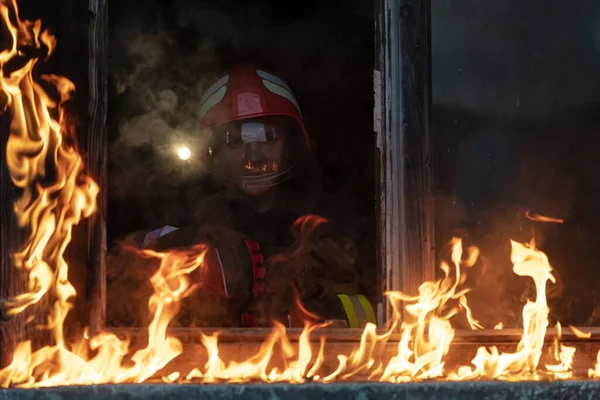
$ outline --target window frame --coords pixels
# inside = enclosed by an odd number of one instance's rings
[[[382,292],[394,290],[415,293],[422,282],[433,279],[435,275],[435,253],[433,223],[433,176],[429,127],[429,114],[431,106],[430,0],[376,0],[375,5],[375,57],[373,78],[374,88],[374,132],[376,136],[377,190],[377,267],[381,274],[380,287]],[[91,305],[90,326],[92,331],[103,330],[106,313],[106,270],[107,236],[106,223],[107,141],[106,126],[108,94],[107,56],[108,8],[106,0],[92,0],[89,4],[94,16],[90,26],[90,109],[92,117],[88,123],[87,151],[90,156],[87,161],[90,172],[101,188],[98,204],[98,212],[88,220],[88,285],[87,298]],[[379,328],[386,326],[391,315],[389,306],[384,299],[376,305]]]

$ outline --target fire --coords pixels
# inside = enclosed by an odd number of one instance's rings
[[[151,280],[155,293],[148,303],[153,316],[149,329],[149,342],[147,347],[134,353],[131,359],[132,365],[124,368],[123,360],[129,351],[129,344],[110,333],[101,333],[90,338],[84,336],[85,345],[68,346],[63,335],[64,321],[72,305],[69,301],[77,292],[68,279],[68,266],[64,258],[64,252],[71,239],[72,227],[93,213],[96,208],[97,184],[85,174],[83,161],[74,144],[75,139],[66,122],[64,106],[75,88],[72,82],[62,77],[47,75],[39,78],[55,86],[61,99],[56,103],[34,79],[34,67],[39,59],[24,56],[23,47],[46,48],[49,57],[56,45],[54,37],[42,30],[40,21],[32,22],[20,21],[15,0],[7,0],[0,3],[0,12],[2,19],[12,38],[12,47],[0,53],[0,84],[6,99],[5,109],[12,117],[6,151],[8,168],[14,184],[24,191],[15,203],[14,210],[20,226],[32,231],[23,249],[14,255],[15,267],[27,275],[28,291],[4,303],[6,315],[17,315],[49,293],[55,300],[48,316],[48,325],[52,332],[53,344],[33,351],[30,341],[21,342],[15,349],[13,362],[0,372],[0,386],[46,386],[64,384],[89,384],[107,382],[144,381],[181,353],[181,342],[165,334],[170,320],[178,313],[180,300],[195,288],[190,286],[188,274],[201,265],[205,246],[198,246],[187,251],[164,254],[145,252],[145,256],[159,258],[161,262],[160,267]],[[95,355],[91,358],[73,351],[73,348],[90,350]],[[20,69],[6,70],[10,61],[19,61]],[[16,25],[11,24],[11,17],[16,21]]]
[[[557,223],[562,223],[565,221],[562,219],[554,218],[531,213],[528,210],[525,214],[527,218],[531,220],[536,222]]]
[[[597,355],[597,361],[594,369],[589,368],[588,373],[589,377],[594,378],[600,378],[600,350]]]
[[[546,365],[546,368],[558,378],[567,379],[572,378],[572,367],[575,351],[575,347],[565,346],[559,342],[562,333],[562,329],[560,323],[557,323],[557,330],[558,333],[554,341],[554,356],[556,361],[560,361],[560,364],[554,365]]]
[[[252,380],[259,380],[269,382],[278,382],[283,381],[295,383],[301,383],[311,378],[319,379],[315,372],[321,367],[324,357],[324,339],[322,339],[320,349],[314,362],[310,341],[310,333],[324,325],[311,325],[307,323],[300,337],[298,355],[295,359],[295,352],[293,347],[286,335],[286,328],[279,323],[275,323],[274,329],[264,342],[256,355],[240,363],[232,361],[227,363],[220,358],[218,347],[218,333],[208,336],[202,335],[201,340],[208,353],[208,359],[203,372],[198,369],[194,369],[187,375],[186,380],[202,378],[204,382],[217,382],[221,381],[238,382],[244,382]],[[273,360],[274,348],[279,343],[287,365],[281,371],[275,367],[268,369],[269,365]],[[312,367],[308,368],[312,361]]]
[[[584,332],[580,330],[573,326],[569,325],[569,327],[575,335],[576,337],[581,338],[585,338],[587,339],[591,338],[591,332]]]
[[[49,291],[58,299],[51,323],[58,330],[68,309],[67,300],[76,293],[67,278],[68,267],[63,256],[67,245],[71,239],[72,227],[95,210],[98,187],[94,181],[82,173],[84,166],[81,157],[74,147],[66,144],[65,114],[62,105],[70,98],[75,86],[65,78],[42,74],[41,79],[56,86],[61,98],[58,103],[51,99],[34,79],[32,73],[38,59],[34,58],[27,60],[20,55],[23,46],[46,47],[49,56],[55,46],[55,39],[45,31],[41,33],[41,22],[20,22],[14,2],[0,4],[0,14],[13,39],[12,48],[0,53],[1,88],[6,97],[6,106],[12,116],[6,151],[7,164],[14,185],[24,191],[13,207],[20,227],[31,229],[31,234],[22,251],[14,255],[15,267],[28,275],[28,291],[7,302],[5,312],[9,315],[16,315],[37,302]],[[25,63],[21,68],[14,71],[7,71],[6,66],[12,59]],[[16,15],[18,26],[11,25],[9,20],[11,9]],[[55,167],[53,171],[46,171],[48,160]]]
[[[459,312],[459,306],[448,307],[450,300],[459,298],[461,306],[465,308],[470,319],[470,310],[464,297],[465,291],[456,291],[464,279],[464,275],[461,271],[461,264],[470,267],[474,265],[478,252],[473,249],[470,256],[465,264],[462,260],[462,242],[458,239],[452,239],[452,261],[454,265],[454,276],[450,276],[450,265],[442,263],[441,268],[445,274],[444,278],[436,282],[424,282],[419,289],[420,294],[416,297],[408,296],[399,292],[388,293],[395,315],[395,322],[400,320],[398,301],[416,302],[405,306],[408,315],[414,318],[414,322],[403,321],[401,329],[402,333],[398,348],[398,355],[391,360],[384,372],[380,380],[395,382],[408,381],[414,378],[420,379],[433,378],[442,376],[444,364],[443,357],[448,353],[454,334],[449,318]],[[473,324],[477,321],[469,321]]]
[[[514,264],[513,271],[520,276],[530,276],[534,281],[536,289],[536,302],[528,301],[523,310],[523,335],[518,345],[516,353],[499,353],[495,346],[488,349],[480,347],[477,352],[476,357],[471,361],[475,368],[462,367],[454,378],[459,379],[489,378],[494,379],[500,378],[507,379],[538,379],[537,367],[542,353],[548,320],[549,311],[546,299],[546,285],[549,279],[554,283],[555,279],[551,272],[551,267],[545,254],[535,249],[532,244],[528,246],[512,241],[512,249],[511,259]]]
[[[25,46],[45,51],[49,57],[56,45],[55,38],[41,28],[41,21],[20,21],[15,0],[0,0],[0,15],[12,39],[12,46],[0,53],[0,85],[6,110],[12,117],[6,151],[8,167],[14,184],[23,191],[13,207],[20,226],[31,233],[22,250],[14,255],[15,267],[27,277],[28,291],[6,302],[8,316],[19,314],[45,296],[52,296],[53,305],[48,312],[48,326],[52,333],[52,344],[36,349],[29,340],[16,345],[12,362],[0,371],[0,387],[31,387],[82,384],[143,382],[155,376],[183,351],[182,342],[167,334],[167,327],[180,310],[181,300],[203,284],[191,281],[189,274],[202,267],[206,247],[200,244],[187,249],[161,253],[145,250],[139,255],[157,260],[159,265],[151,280],[154,291],[148,305],[152,318],[148,328],[148,342],[144,348],[132,352],[129,342],[107,331],[91,335],[86,329],[78,343],[67,343],[62,329],[76,291],[68,279],[68,267],[63,253],[71,240],[72,227],[95,211],[98,185],[87,175],[72,132],[67,124],[64,106],[75,89],[73,83],[63,77],[48,75],[38,77],[56,88],[60,99],[55,102],[34,78],[34,68],[39,59],[26,56]],[[477,261],[480,252],[475,248],[464,249],[460,239],[452,239],[451,262],[440,264],[445,277],[421,284],[417,296],[394,291],[387,293],[393,312],[390,328],[381,333],[373,323],[365,326],[358,347],[348,354],[337,354],[337,368],[324,372],[326,338],[320,337],[318,350],[314,348],[311,337],[327,324],[306,323],[296,347],[291,342],[283,325],[276,323],[256,354],[241,362],[222,360],[218,344],[219,333],[200,336],[208,355],[206,363],[186,374],[179,370],[162,377],[165,382],[200,380],[204,382],[246,382],[250,381],[303,383],[309,381],[330,382],[354,377],[395,383],[436,378],[459,379],[540,379],[539,364],[549,321],[546,294],[546,283],[555,281],[547,256],[536,248],[533,241],[529,245],[512,242],[511,258],[517,275],[533,279],[537,297],[523,307],[523,333],[515,353],[500,353],[496,347],[478,349],[471,366],[463,366],[454,371],[445,371],[445,357],[450,351],[455,332],[449,319],[462,313],[473,330],[483,328],[472,314],[467,302],[467,289],[463,287],[469,270]],[[547,371],[559,379],[571,378],[575,349],[560,343],[561,328],[559,323],[554,345],[555,365],[546,365]],[[295,224],[302,233],[310,233],[325,220],[316,216],[305,216]],[[397,352],[387,363],[381,351],[394,334],[399,334]],[[595,368],[589,370],[589,377],[600,377],[600,352]],[[555,219],[528,214],[528,218],[544,222],[560,222]],[[577,336],[590,336],[573,328]]]
[[[150,251],[144,252],[145,256],[161,259],[159,270],[150,278],[156,294],[150,298],[149,305],[153,318],[148,328],[149,334],[148,346],[134,353],[126,367],[125,358],[129,352],[129,342],[120,340],[112,333],[101,333],[89,339],[86,334],[80,343],[75,346],[68,346],[62,336],[54,335],[55,344],[33,352],[29,341],[20,343],[15,350],[15,355],[12,363],[0,372],[0,386],[6,387],[10,385],[23,387],[49,386],[75,384],[92,384],[114,382],[143,382],[152,376],[182,352],[181,342],[177,339],[166,335],[167,326],[178,312],[181,299],[195,288],[189,284],[188,274],[201,265],[205,250],[204,246],[197,246],[189,250],[164,254],[154,253]],[[87,348],[96,354],[90,358],[84,351],[76,352],[70,348]],[[50,320],[54,317],[55,308],[51,311]]]

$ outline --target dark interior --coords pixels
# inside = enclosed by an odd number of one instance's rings
[[[377,292],[375,189],[375,137],[373,131],[373,62],[374,58],[373,5],[365,1],[289,2],[265,0],[242,3],[235,1],[147,1],[141,8],[139,1],[125,0],[109,6],[110,34],[109,164],[108,181],[108,240],[110,248],[133,232],[155,229],[165,225],[181,226],[192,225],[210,212],[200,203],[215,190],[208,174],[185,165],[172,153],[172,139],[194,134],[201,93],[223,72],[240,63],[251,63],[275,72],[292,87],[300,105],[307,130],[314,146],[322,188],[313,212],[334,222],[340,232],[352,240],[357,248],[363,284],[371,294]],[[118,292],[111,292],[111,279],[109,274],[108,289],[110,321],[110,298],[119,296]]]

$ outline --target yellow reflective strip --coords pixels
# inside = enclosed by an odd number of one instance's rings
[[[349,328],[358,328],[359,326],[358,320],[351,301],[347,295],[343,294],[337,294],[338,297],[342,303],[348,320]]]
[[[357,297],[366,315],[367,321],[376,324],[376,319],[375,312],[366,296],[359,294]]]
[[[357,317],[358,323],[358,328],[362,328],[366,325],[367,321],[367,317],[365,311],[364,311],[362,306],[358,299],[355,295],[351,295],[347,296],[349,297],[351,301],[353,306],[353,310],[354,310]]]

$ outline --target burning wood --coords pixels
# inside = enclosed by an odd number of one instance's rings
[[[16,315],[49,294],[55,301],[48,315],[48,326],[52,331],[53,344],[34,350],[30,341],[23,341],[15,348],[13,361],[0,372],[0,386],[30,387],[100,383],[143,382],[153,377],[182,352],[182,342],[167,334],[167,327],[179,311],[181,301],[196,288],[188,275],[202,266],[207,246],[197,245],[188,249],[163,252],[141,251],[142,256],[160,260],[160,267],[150,280],[154,291],[148,304],[152,319],[148,327],[148,344],[130,355],[129,343],[106,331],[92,336],[82,331],[81,343],[67,343],[63,334],[64,321],[72,306],[70,301],[77,293],[68,279],[68,266],[62,255],[71,239],[71,228],[95,211],[98,186],[84,171],[82,159],[66,120],[63,106],[75,88],[67,78],[55,76],[39,77],[55,87],[61,98],[54,102],[34,78],[33,70],[39,58],[25,56],[24,46],[50,55],[56,44],[54,38],[41,28],[41,22],[20,21],[15,0],[1,0],[0,11],[3,22],[12,37],[12,46],[0,53],[0,81],[5,110],[12,116],[9,139],[6,150],[8,167],[15,185],[24,191],[15,204],[15,211],[21,227],[30,229],[31,234],[23,250],[15,255],[15,266],[27,276],[29,290],[6,303],[6,314]],[[379,334],[374,324],[368,324],[362,334],[358,347],[348,354],[337,354],[337,367],[325,375],[322,367],[328,356],[326,340],[321,336],[319,350],[312,348],[310,338],[325,326],[307,322],[295,350],[287,335],[285,327],[277,323],[256,354],[241,362],[223,360],[219,352],[219,334],[201,335],[201,340],[208,353],[208,362],[190,371],[176,371],[161,377],[166,382],[200,380],[204,382],[244,382],[253,381],[302,383],[308,381],[332,382],[358,376],[373,380],[397,383],[436,378],[459,380],[483,378],[513,380],[536,379],[549,374],[558,379],[571,378],[575,349],[559,343],[560,331],[555,343],[555,357],[559,364],[540,369],[539,364],[548,324],[546,282],[555,280],[548,258],[532,244],[512,243],[512,260],[516,275],[533,278],[537,297],[523,307],[523,333],[515,352],[500,352],[497,347],[479,348],[471,366],[463,366],[454,371],[446,371],[445,358],[451,350],[455,332],[450,322],[452,316],[464,312],[473,330],[483,328],[472,315],[465,296],[468,291],[464,286],[467,271],[477,260],[479,253],[474,247],[464,250],[460,239],[452,239],[452,263],[442,263],[443,279],[422,283],[416,296],[395,292],[386,293],[394,312],[391,328]],[[386,364],[380,352],[392,335],[399,331],[400,338],[395,356]],[[600,377],[600,352],[598,362],[589,372],[590,377]],[[528,215],[532,220],[557,222],[557,220]],[[311,229],[308,218],[298,222],[303,228]],[[280,352],[282,360],[275,359],[275,348]]]

